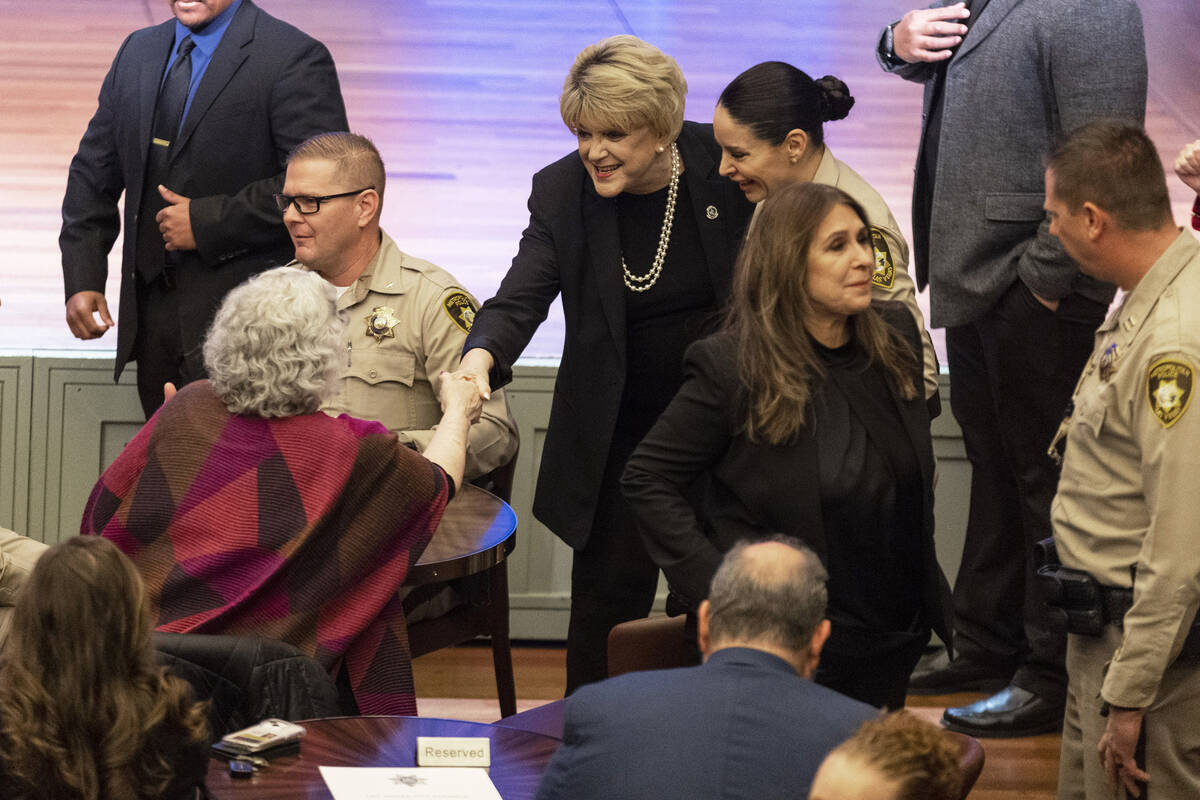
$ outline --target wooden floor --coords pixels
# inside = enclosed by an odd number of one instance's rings
[[[490,649],[485,646],[470,645],[436,652],[414,660],[414,676],[421,715],[449,717],[479,721],[493,721],[499,717]],[[1021,739],[981,740],[986,755],[984,769],[970,796],[973,800],[1054,800],[1057,780],[1060,739],[1056,734]],[[513,651],[518,707],[521,711],[561,697],[565,684],[565,650],[559,647],[516,647]],[[946,707],[960,706],[982,698],[982,694],[958,694],[932,697],[911,697],[908,702],[910,710],[936,724]]]
[[[845,79],[858,102],[849,118],[826,127],[831,148],[879,189],[907,229],[912,168],[920,123],[920,88],[880,72],[871,53],[880,27],[916,3],[908,0],[339,0],[258,0],[259,5],[326,42],[337,63],[352,128],[376,139],[388,166],[389,188],[382,222],[405,250],[445,266],[481,299],[490,296],[504,274],[528,216],[525,205],[532,173],[574,147],[556,109],[564,74],[580,48],[608,35],[629,31],[675,55],[689,80],[687,118],[708,121],[719,90],[738,72],[764,59],[785,59],[818,76],[829,72]],[[169,7],[161,0],[0,0],[0,211],[0,348],[112,350],[114,335],[87,344],[75,341],[65,328],[57,236],[67,167],[95,105],[99,85],[120,43],[131,30],[165,19]],[[1148,127],[1167,160],[1200,132],[1200,5],[1193,0],[1141,0],[1151,64]],[[525,355],[558,355],[562,321],[556,313],[540,330]],[[1174,179],[1172,189],[1180,220],[1190,198]],[[118,297],[115,276],[107,295]]]

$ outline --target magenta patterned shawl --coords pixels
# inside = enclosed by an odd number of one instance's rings
[[[406,625],[396,591],[432,536],[449,498],[448,482],[440,468],[402,445],[378,423],[316,413],[279,420],[229,414],[205,380],[185,387],[148,422],[101,477],[88,500],[80,532],[106,536],[134,560],[146,582],[160,631],[253,634],[290,642],[318,660],[333,675],[344,664],[362,714],[416,714]]]

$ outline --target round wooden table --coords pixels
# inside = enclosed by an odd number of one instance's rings
[[[417,736],[485,737],[491,740],[491,764],[489,775],[504,800],[521,800],[534,797],[541,776],[550,758],[561,742],[557,739],[526,731],[465,721],[418,717],[367,716],[320,719],[300,722],[306,729],[299,755],[276,758],[249,779],[231,779],[226,762],[215,759],[210,760],[207,784],[211,796],[217,800],[240,798],[260,800],[287,800],[306,798],[328,800],[332,798],[318,770],[319,766],[380,767],[414,767]]]
[[[516,700],[509,634],[509,612],[506,558],[515,546],[516,514],[508,504],[483,489],[467,484],[462,487],[448,506],[429,544],[417,562],[410,568],[403,586],[413,588],[473,576],[475,594],[444,615],[410,624],[408,630],[410,649],[414,658],[442,648],[457,645],[480,636],[488,636],[491,641],[501,717],[516,714]]]
[[[460,488],[453,500],[449,503],[433,536],[419,560],[409,569],[404,586],[415,586],[435,581],[445,581],[483,572],[501,563],[515,545],[516,514],[508,504],[486,491],[467,483]]]

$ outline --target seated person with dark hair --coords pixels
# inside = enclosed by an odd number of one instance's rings
[[[863,721],[876,716],[876,709],[810,682],[831,624],[825,618],[827,573],[814,553],[794,539],[779,537],[769,541],[737,544],[726,555],[712,582],[711,594],[699,607],[699,642],[706,662],[698,667],[630,673],[579,689],[566,699],[564,741],[547,768],[537,795],[539,800],[605,798],[661,800],[728,797],[803,798],[821,759]]]
[[[152,622],[144,584],[133,564],[108,540],[81,536],[50,548],[41,556],[26,583],[13,616],[11,635],[0,671],[0,797],[11,800],[191,800],[204,782],[208,761],[208,737],[202,704],[193,703],[187,684],[158,667],[151,643]]]

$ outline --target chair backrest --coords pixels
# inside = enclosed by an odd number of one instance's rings
[[[510,461],[471,481],[475,485],[488,491],[507,503],[511,502],[512,488],[519,451],[516,451]]]
[[[965,800],[981,774],[985,760],[985,753],[980,743],[974,738],[965,734],[947,731],[947,734],[955,739],[959,747],[959,764],[964,776],[960,800]]]
[[[685,632],[686,617],[682,615],[673,617],[658,616],[620,623],[610,631],[608,639],[608,677],[634,671],[663,669],[694,665],[699,663],[698,652],[694,643],[688,641]]]
[[[317,662],[290,644],[254,636],[187,634],[155,632],[152,639],[161,663],[191,684],[197,700],[209,700],[210,733],[216,737],[272,717],[293,720],[341,715],[344,711],[334,683]]]

